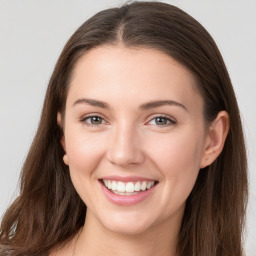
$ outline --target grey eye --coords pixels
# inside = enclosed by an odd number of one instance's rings
[[[93,125],[98,125],[102,123],[103,119],[100,117],[96,116],[92,116],[87,118],[86,117],[87,122]]]
[[[93,116],[89,118],[88,118],[91,122],[91,124],[101,124],[102,122],[102,118],[97,116]]]
[[[163,117],[159,117],[155,118],[155,123],[158,125],[166,125],[168,123],[168,119]]]
[[[159,116],[154,118],[148,123],[151,125],[164,126],[166,126],[177,123],[169,118],[163,116]]]

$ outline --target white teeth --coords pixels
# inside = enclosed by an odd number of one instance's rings
[[[140,192],[140,189],[141,185],[139,181],[137,182],[136,183],[134,189],[134,190],[138,192],[139,190]]]
[[[132,182],[125,183],[120,181],[103,180],[104,185],[110,190],[112,190],[114,193],[122,195],[130,195],[140,191],[144,191],[147,189],[149,189],[154,186],[155,182],[153,181],[141,181],[143,182],[137,181],[136,183]]]
[[[147,189],[150,189],[154,184],[154,182],[152,181],[147,184]],[[112,189],[113,189],[113,188],[112,187]]]
[[[125,196],[129,195],[133,195],[138,193],[136,192],[131,193],[123,192],[113,191],[113,193],[120,195],[127,195]]]
[[[134,192],[134,184],[132,182],[128,182],[126,185],[125,191],[127,192],[131,192],[129,193]]]
[[[143,181],[141,186],[141,190],[144,191],[146,190],[147,185],[146,181]]]
[[[117,185],[116,181],[112,181],[112,189],[113,191],[117,190]]]
[[[112,187],[112,182],[110,181],[108,181],[107,185],[108,189],[111,189]]]
[[[125,183],[119,181],[117,184],[117,191],[120,192],[125,192],[126,188]]]

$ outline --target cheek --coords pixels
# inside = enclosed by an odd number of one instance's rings
[[[78,131],[74,132],[67,130],[65,137],[66,143],[66,148],[69,161],[69,165],[71,172],[79,173],[82,175],[88,175],[95,170],[102,156],[104,151],[104,147],[102,135],[90,133],[82,133]]]
[[[77,129],[75,131],[70,129],[66,129],[65,137],[66,143],[66,151],[68,156],[69,162],[69,167],[71,179],[74,186],[77,192],[88,207],[93,205],[93,202],[90,200],[96,196],[92,194],[92,186],[96,186],[97,184],[94,179],[95,175],[95,171],[100,163],[104,149],[103,150],[102,136],[97,135],[92,133],[87,133],[82,132]]]
[[[196,136],[195,132],[193,135],[190,133],[177,134],[169,136],[169,138],[159,138],[155,140],[154,147],[151,144],[151,159],[157,166],[158,170],[160,170],[164,184],[164,188],[162,196],[162,199],[169,198],[171,203],[170,205],[166,205],[167,209],[169,207],[178,208],[185,202],[191,191],[194,185],[197,178],[200,167],[200,162],[202,150],[203,142],[202,136]],[[150,148],[149,144],[147,148]]]
[[[154,160],[153,161],[158,164],[159,169],[163,172],[164,176],[168,177],[174,175],[178,175],[187,172],[194,169],[198,170],[199,169],[203,143],[202,136],[196,136],[196,134],[189,135],[189,133],[185,134],[180,134],[176,134],[168,135],[161,138],[159,135],[157,139],[155,139],[153,144],[147,146],[148,149],[150,149],[150,153],[149,153]]]

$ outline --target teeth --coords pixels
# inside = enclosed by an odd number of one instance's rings
[[[149,189],[154,185],[154,181],[152,181],[147,184],[147,189]],[[113,189],[113,188],[112,187],[112,189]]]
[[[113,191],[117,190],[117,185],[116,181],[112,181],[112,189]]]
[[[136,182],[134,189],[134,190],[138,192],[139,190],[140,192],[141,184],[140,182]]]
[[[108,181],[107,185],[108,189],[111,189],[112,187],[112,182],[110,181]]]
[[[116,191],[113,191],[113,193],[120,195],[132,195],[137,194],[137,192],[129,193],[120,192]]]
[[[125,184],[125,183],[119,181],[117,184],[117,191],[120,192],[125,192],[126,189]],[[109,182],[111,182],[110,180]]]
[[[147,185],[146,181],[143,181],[141,186],[141,190],[144,191],[146,190]]]
[[[126,183],[119,181],[103,180],[104,185],[110,190],[111,190],[115,193],[121,195],[129,195],[136,194],[136,192],[143,191],[147,190],[145,189],[150,189],[156,183],[153,181],[141,181],[143,182],[137,181],[136,183],[130,182]]]
[[[132,182],[128,182],[126,185],[125,191],[130,193],[133,192],[134,192],[134,184]]]

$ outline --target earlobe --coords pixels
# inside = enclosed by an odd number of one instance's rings
[[[57,122],[58,126],[62,129],[63,133],[60,141],[65,152],[66,152],[66,149],[65,140],[63,128],[62,121],[61,113],[59,111],[57,114]],[[63,157],[63,162],[67,165],[69,165],[69,160],[67,154],[65,153]]]
[[[69,163],[69,160],[67,155],[66,153],[63,157],[63,161],[68,167]]]
[[[57,114],[57,123],[60,128],[61,130],[62,128],[63,133],[62,137],[60,141],[65,152],[66,152],[66,149],[65,140],[63,128],[62,121],[61,113],[59,111]]]
[[[62,128],[62,119],[61,114],[59,111],[57,114],[57,122],[58,126]]]
[[[229,123],[229,116],[227,112],[226,111],[223,111],[219,112],[216,118],[210,126],[206,141],[205,149],[202,156],[200,164],[200,168],[204,168],[209,165],[213,163],[215,159],[219,156],[223,149],[225,142],[229,129],[230,124]]]

